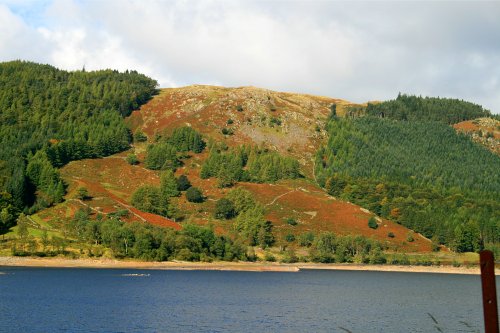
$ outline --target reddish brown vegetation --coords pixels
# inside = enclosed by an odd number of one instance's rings
[[[250,87],[233,89],[203,86],[195,86],[177,89],[166,89],[139,110],[135,112],[126,120],[133,131],[140,129],[149,136],[148,142],[152,142],[155,134],[168,134],[176,127],[188,125],[216,141],[224,141],[229,146],[244,144],[265,144],[285,154],[293,155],[303,164],[302,171],[307,177],[312,176],[312,155],[327,136],[322,130],[323,123],[330,111],[329,106],[334,102],[340,105],[348,105],[344,101],[314,96],[280,93]],[[252,192],[257,200],[266,207],[266,218],[272,222],[279,242],[288,232],[297,236],[306,231],[318,232],[329,231],[345,235],[362,235],[373,238],[399,250],[415,252],[430,252],[431,242],[418,235],[414,235],[415,241],[408,244],[406,240],[409,229],[387,220],[379,220],[379,227],[375,230],[369,228],[367,222],[372,214],[351,203],[335,200],[315,185],[306,180],[294,180],[271,184],[241,183],[237,184]],[[62,219],[72,215],[83,205],[91,208],[93,212],[107,214],[125,209],[130,213],[126,221],[140,221],[180,229],[180,224],[160,216],[139,211],[129,204],[133,192],[143,184],[159,185],[159,172],[145,169],[142,164],[132,166],[125,162],[128,151],[107,158],[72,162],[60,170],[61,174],[70,186],[67,198],[73,198],[77,188],[83,186],[87,188],[93,199],[85,201],[71,200],[64,205],[53,207],[51,212]],[[204,203],[192,203],[187,201],[184,195],[172,199],[187,222],[213,226],[218,234],[232,233],[232,222],[216,220],[213,216],[215,202],[226,195],[230,189],[217,188],[217,179],[203,179],[199,177],[200,167],[208,155],[207,150],[201,154],[192,154],[176,172],[176,176],[183,174],[188,177],[193,186],[200,188],[207,199]],[[261,117],[278,117],[284,121],[281,126],[269,126]],[[139,144],[134,151],[141,162],[144,158],[145,144]],[[234,135],[225,137],[220,132],[225,126],[233,128]],[[299,223],[294,227],[285,221],[290,217]],[[233,124],[227,126],[227,119],[233,119]],[[389,233],[395,234],[393,238],[388,237]],[[241,104],[243,111],[237,111]]]
[[[452,126],[458,131],[466,133],[470,135],[474,141],[479,143],[487,147],[488,149],[497,154],[500,154],[500,121],[494,119],[488,118],[480,118],[478,119],[461,122]]]
[[[300,184],[296,187],[291,187],[291,183],[272,186],[265,184],[243,184],[244,187],[252,191],[260,201],[268,204],[268,213],[267,218],[273,222],[281,235],[292,233],[296,235],[308,231],[318,232],[329,231],[344,235],[363,235],[391,245],[396,245],[399,249],[414,252],[426,252],[431,251],[431,242],[419,235],[414,237],[416,241],[409,243],[405,240],[409,231],[407,228],[388,220],[380,220],[378,229],[374,230],[369,228],[367,222],[372,215],[354,204],[334,199],[313,186],[304,186]],[[286,218],[293,218],[298,222],[298,226],[291,226],[286,223]],[[387,237],[389,232],[394,234],[394,238]]]

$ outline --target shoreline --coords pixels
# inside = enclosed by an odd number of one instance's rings
[[[341,264],[299,263],[287,264],[267,262],[214,262],[210,263],[202,262],[183,262],[179,261],[159,262],[131,261],[127,260],[105,259],[77,259],[55,258],[17,257],[0,257],[0,275],[2,267],[29,267],[52,268],[85,268],[108,269],[165,270],[199,270],[222,271],[267,272],[298,272],[302,270],[329,270],[362,271],[397,272],[420,273],[459,274],[476,275],[480,275],[479,265],[471,268],[465,267],[441,266],[381,265],[359,264]],[[498,269],[495,275],[500,275]]]

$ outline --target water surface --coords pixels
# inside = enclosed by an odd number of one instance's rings
[[[265,272],[178,271],[150,270],[23,268],[3,268],[0,271],[8,274],[0,275],[0,332],[476,332],[483,331],[480,276],[466,275],[411,273],[309,270],[297,273]]]

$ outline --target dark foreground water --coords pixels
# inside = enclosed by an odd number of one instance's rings
[[[476,332],[483,331],[480,277],[438,274],[338,271],[304,271],[297,273],[275,273],[199,271],[169,271],[27,268],[0,268],[0,291],[0,332]],[[147,274],[139,277],[133,274]]]

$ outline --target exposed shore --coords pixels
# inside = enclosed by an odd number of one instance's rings
[[[172,270],[203,270],[236,271],[275,272],[297,272],[304,269],[345,270],[399,272],[428,273],[465,274],[480,275],[479,267],[470,268],[466,267],[440,266],[416,266],[382,265],[342,264],[292,263],[294,264],[288,264],[261,262],[254,263],[250,262],[215,262],[211,263],[199,262],[181,262],[177,261],[163,262],[152,262],[106,259],[77,259],[55,258],[10,257],[9,257],[0,257],[0,272],[2,266],[27,267],[79,268],[122,269],[149,269]],[[497,269],[496,275],[500,275]]]

